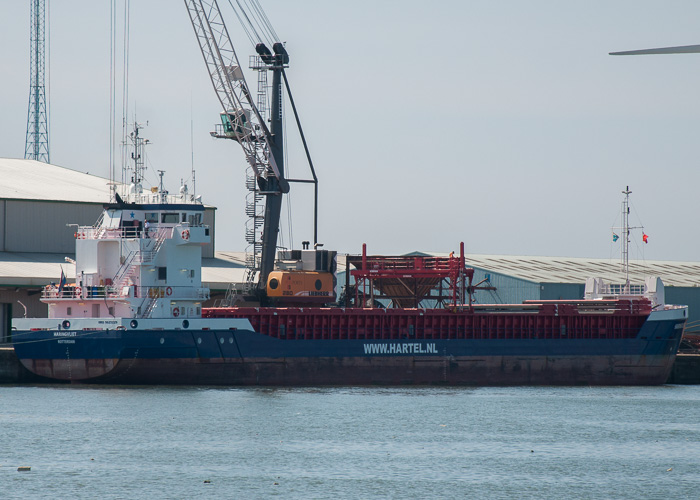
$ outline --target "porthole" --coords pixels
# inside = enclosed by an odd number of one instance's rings
[[[201,337],[197,339],[197,344],[201,344],[202,342],[202,341]]]
[[[138,321],[134,320],[133,319],[130,323],[131,328],[135,328],[134,329],[138,327]]]
[[[279,284],[279,282],[276,278],[272,278],[269,282],[269,287],[274,290],[278,288]]]
[[[322,281],[319,279],[318,278],[315,282],[315,287],[317,291],[320,291],[322,287]]]
[[[160,338],[160,344],[164,344],[165,340],[164,338]]]
[[[223,344],[225,340],[224,338],[220,338],[220,343]]]
[[[62,327],[65,329],[71,328],[70,327],[70,321],[66,320],[65,319],[62,323]]]
[[[229,343],[232,344],[233,342],[233,338],[229,338]]]
[[[189,321],[187,320],[183,320],[182,325],[183,328],[186,329],[189,327]]]

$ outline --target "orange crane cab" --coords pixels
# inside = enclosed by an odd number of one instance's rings
[[[336,251],[316,250],[290,250],[279,251],[275,270],[269,273],[266,284],[266,296],[278,305],[289,306],[300,306],[312,304],[322,304],[336,302]]]

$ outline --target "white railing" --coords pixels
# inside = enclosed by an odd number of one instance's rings
[[[146,237],[143,228],[132,227],[112,228],[85,226],[80,226],[75,233],[76,239],[102,239],[135,238]],[[150,229],[148,237],[153,238],[155,234],[158,239],[162,237],[166,239],[172,236],[175,227],[161,227],[163,228]],[[202,224],[198,226],[190,226],[187,222],[179,224],[184,227],[193,227],[206,226]]]
[[[41,298],[48,299],[69,300],[82,299],[115,299],[132,297],[137,298],[166,298],[174,300],[190,299],[209,300],[209,288],[175,287],[160,287],[162,286],[152,287],[143,286],[137,287],[95,286],[92,287],[88,286],[84,290],[79,287],[65,287],[59,292],[58,287],[54,286],[47,286],[42,291]]]
[[[620,284],[606,283],[602,289],[602,293],[608,295],[645,295],[645,285],[639,284],[628,284],[630,285]]]

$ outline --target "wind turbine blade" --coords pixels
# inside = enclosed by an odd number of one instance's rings
[[[700,53],[700,45],[690,45],[686,46],[682,46],[660,48],[637,50],[630,51],[612,52],[608,54],[612,55],[637,55],[660,54],[670,54],[693,53]]]

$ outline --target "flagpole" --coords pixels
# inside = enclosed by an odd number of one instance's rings
[[[626,188],[622,193],[625,197],[622,202],[622,228],[613,227],[613,242],[617,241],[618,237],[614,230],[621,229],[621,236],[624,240],[621,245],[621,261],[622,271],[625,277],[625,282],[623,291],[624,295],[630,293],[629,266],[629,249],[631,229],[644,229],[644,226],[630,226],[629,223],[630,208],[629,203],[629,196],[632,192],[627,185]],[[642,230],[644,244],[648,243],[648,236]]]
[[[625,275],[625,288],[623,293],[629,294],[629,238],[630,234],[629,221],[629,196],[631,193],[628,186],[626,186],[626,190],[622,192],[625,196],[625,197],[622,203],[622,212],[623,232],[624,238],[623,245],[621,245],[621,257],[623,268]]]

